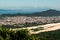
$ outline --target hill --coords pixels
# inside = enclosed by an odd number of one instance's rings
[[[51,9],[49,10],[44,11],[40,12],[37,12],[33,13],[33,15],[38,16],[60,16],[60,11],[55,10]]]
[[[45,11],[39,12],[37,12],[25,14],[20,13],[10,14],[4,14],[0,15],[1,16],[60,16],[60,11],[54,10],[52,9],[50,9]]]

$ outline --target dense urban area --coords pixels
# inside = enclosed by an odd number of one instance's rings
[[[55,23],[56,21],[56,23],[59,22],[60,22],[60,16],[53,16],[49,17],[37,16],[39,17],[35,16],[30,17],[24,16],[14,16],[12,17],[1,17],[0,20],[0,25],[6,25],[10,24],[8,25],[19,24],[30,23],[34,22],[38,24],[47,23]]]

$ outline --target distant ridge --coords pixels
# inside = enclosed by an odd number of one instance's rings
[[[19,13],[13,14],[4,14],[0,15],[1,16],[60,16],[60,11],[55,10],[51,9],[48,10],[40,12],[35,12],[31,14],[23,14]]]
[[[7,10],[1,9],[0,10],[1,11],[5,11]]]
[[[36,12],[32,14],[34,15],[39,16],[60,16],[60,11],[55,10],[51,9],[48,10],[40,12]]]
[[[37,12],[39,12],[49,9],[47,8],[32,8],[30,9],[0,9],[0,14],[9,14],[7,13],[12,14],[18,13],[25,14]]]

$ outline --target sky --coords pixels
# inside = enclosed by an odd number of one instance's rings
[[[0,9],[24,9],[37,8],[49,8],[56,9],[60,9],[60,0],[0,0]]]

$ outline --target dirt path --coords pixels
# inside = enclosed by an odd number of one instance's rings
[[[52,25],[51,23],[52,27],[47,27],[46,29],[37,31],[36,32],[32,31],[31,30],[31,34],[37,34],[43,32],[52,31],[60,29],[60,23],[56,23],[58,24]],[[48,24],[47,26],[49,26]]]
[[[15,31],[16,30],[27,29],[29,29],[32,35],[33,34],[37,34],[42,32],[51,31],[52,31],[60,29],[60,23],[51,23],[53,24],[49,24],[36,26],[24,28],[21,28],[11,29]],[[41,27],[45,28],[43,29],[45,30],[41,30],[35,31],[30,29],[36,29]]]

